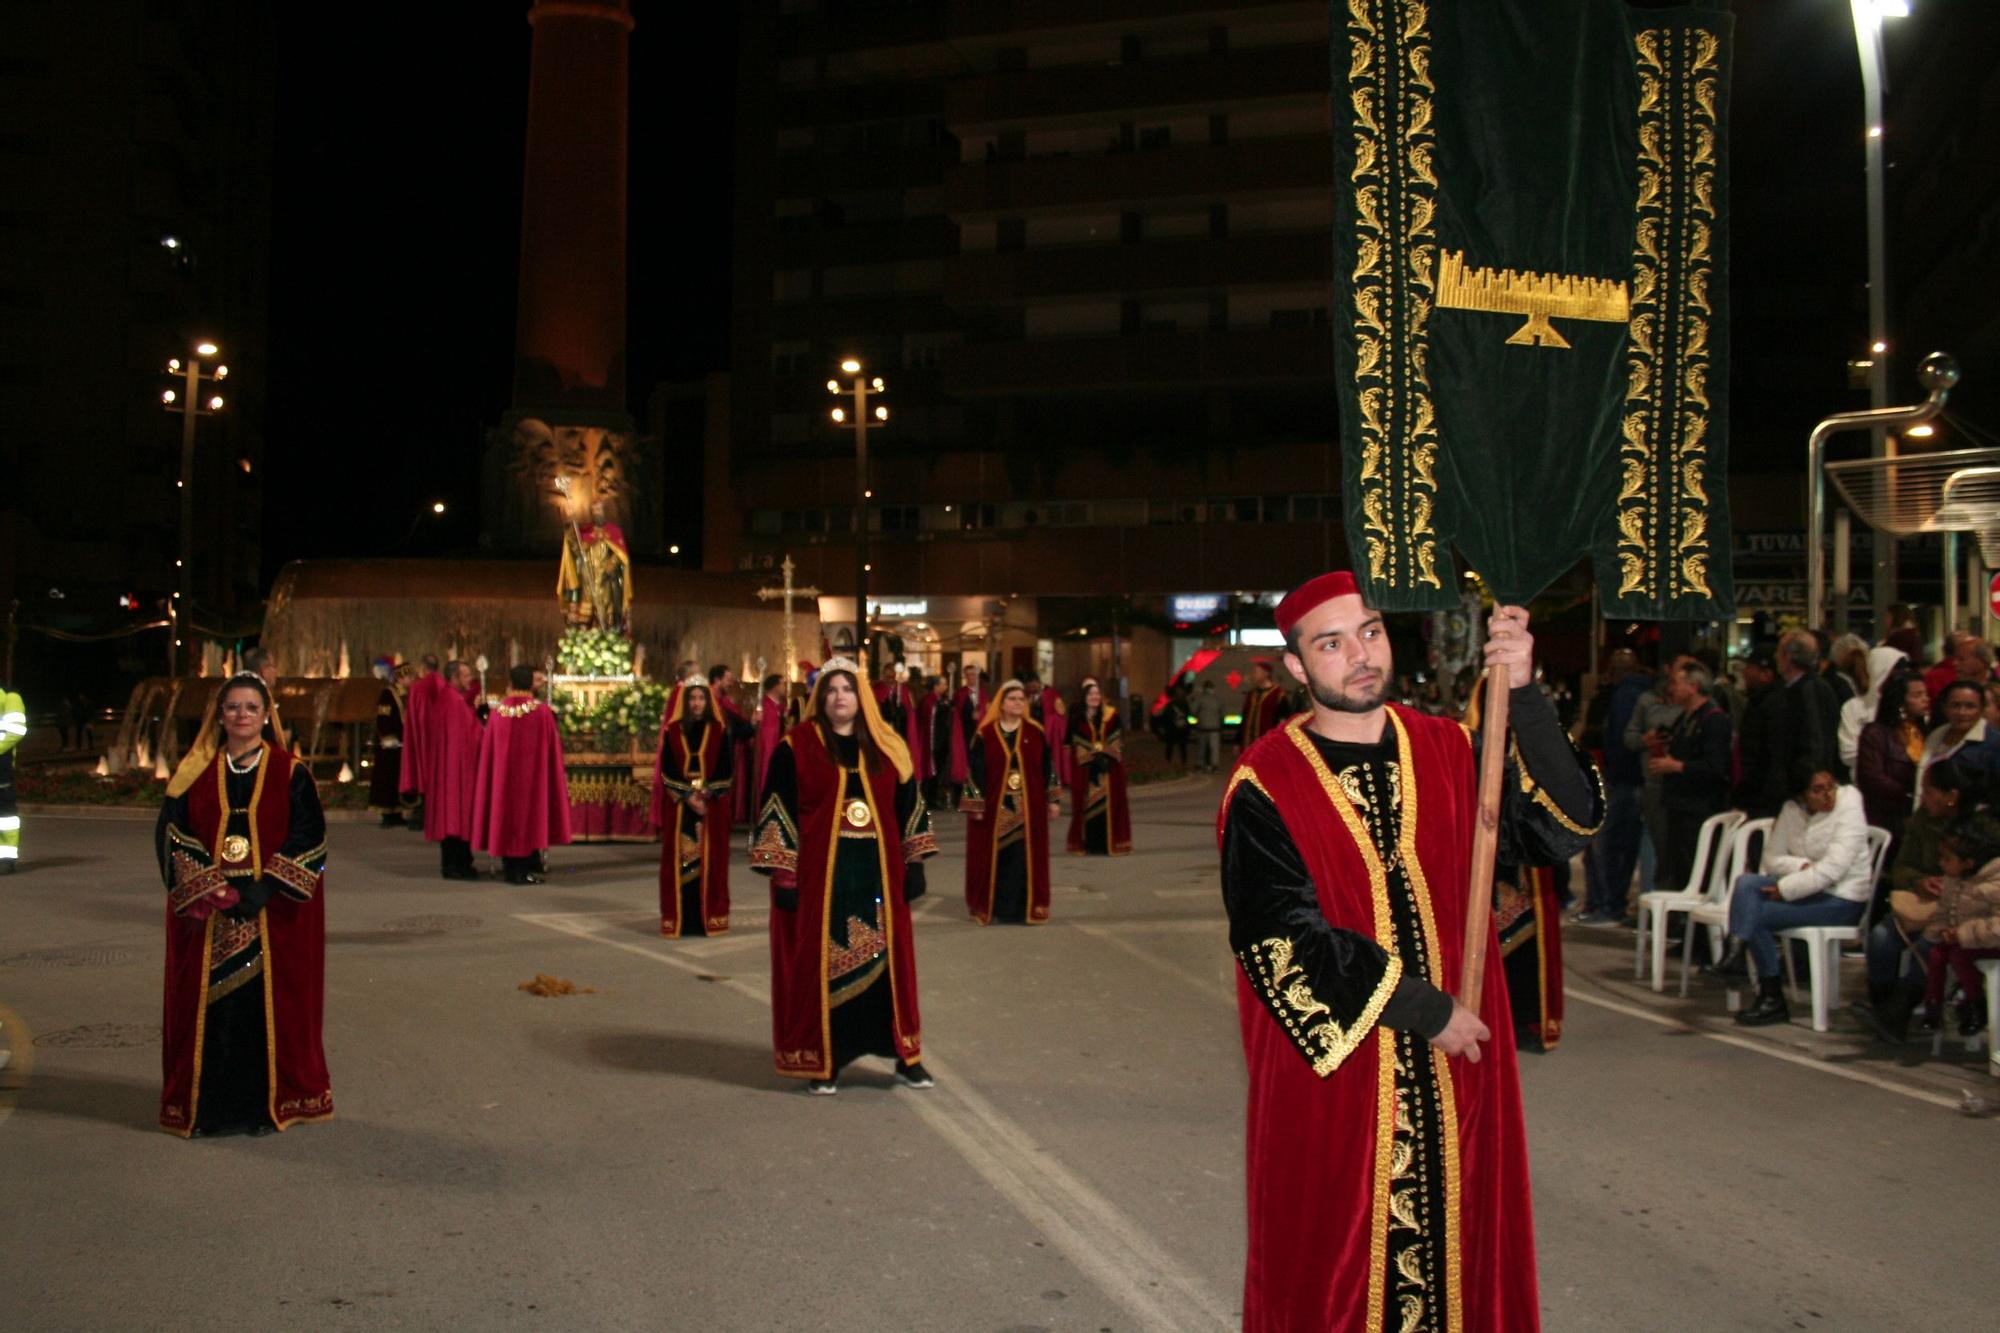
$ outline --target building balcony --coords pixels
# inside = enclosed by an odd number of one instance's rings
[[[813,149],[790,150],[779,154],[776,192],[781,198],[937,184],[956,159],[956,151],[942,146],[832,155]]]
[[[954,43],[982,43],[1112,24],[1122,31],[1144,31],[1163,24],[1186,24],[1189,19],[1222,20],[1245,10],[1265,18],[1325,19],[1326,8],[1323,3],[1272,4],[1270,0],[953,0],[947,7],[947,34]]]
[[[1332,141],[1328,135],[1301,136],[1072,156],[961,163],[945,171],[944,212],[959,219],[1017,215],[1032,209],[1086,205],[1128,206],[1136,202],[1185,200],[1192,204],[1265,193],[1333,189]]]
[[[957,328],[960,318],[936,295],[921,292],[782,303],[772,306],[770,318],[771,337],[777,341],[821,340],[903,334],[907,332]]]
[[[1100,294],[1217,293],[1227,288],[1269,285],[1329,284],[1332,277],[1331,241],[1325,230],[1296,233],[1247,234],[1220,240],[1197,238],[1154,241],[1141,244],[960,254],[947,262],[945,296],[954,305],[997,304]]]
[[[958,253],[958,226],[942,217],[924,217],[830,227],[815,226],[778,233],[776,268],[789,269],[887,263],[911,260],[948,258]]]
[[[1151,333],[1093,338],[1054,338],[964,345],[956,349],[944,366],[943,387],[947,393],[965,396],[1033,391],[1065,392],[1093,389],[1183,388],[1296,381],[1327,381],[1334,374],[1332,337],[1324,327],[1299,329],[1252,329],[1191,333]]]
[[[782,126],[837,125],[861,122],[943,115],[944,85],[940,80],[921,80],[819,85],[780,89],[775,123]]]
[[[1276,47],[1108,67],[1088,65],[1000,72],[955,82],[946,94],[946,125],[961,135],[1078,119],[1123,120],[1167,110],[1200,113],[1223,110],[1234,104],[1327,96],[1332,85],[1327,47],[1320,45]]]

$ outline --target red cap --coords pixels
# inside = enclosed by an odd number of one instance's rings
[[[1281,633],[1288,635],[1299,620],[1322,604],[1337,597],[1360,594],[1358,585],[1351,571],[1334,571],[1317,576],[1293,590],[1278,605],[1275,615],[1276,626]]]

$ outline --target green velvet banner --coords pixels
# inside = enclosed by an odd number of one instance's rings
[[[1334,305],[1347,527],[1354,566],[1373,605],[1392,611],[1457,607],[1460,556],[1503,601],[1527,601],[1587,555],[1593,557],[1607,615],[1687,620],[1731,613],[1726,491],[1726,123],[1730,16],[1721,2],[1639,10],[1615,0],[1338,0],[1333,3],[1336,288]]]

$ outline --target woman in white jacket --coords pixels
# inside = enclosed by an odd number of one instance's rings
[[[1860,733],[1866,725],[1876,719],[1882,685],[1907,657],[1902,650],[1884,645],[1868,650],[1865,667],[1866,679],[1864,693],[1841,704],[1837,733],[1837,746],[1840,759],[1850,777],[1855,771]]]
[[[1790,1021],[1779,971],[1780,957],[1774,931],[1803,926],[1851,926],[1859,923],[1872,893],[1870,855],[1861,792],[1808,760],[1794,773],[1793,796],[1782,808],[1763,849],[1761,872],[1740,876],[1729,901],[1729,945],[1714,969],[1725,974],[1741,967],[1746,950],[1754,962],[1760,990],[1756,1003],[1735,1015],[1739,1025],[1758,1026]]]

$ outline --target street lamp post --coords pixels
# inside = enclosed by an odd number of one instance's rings
[[[180,469],[178,478],[180,530],[177,589],[169,600],[170,675],[181,670],[182,621],[193,622],[193,580],[195,419],[220,413],[225,403],[221,393],[211,392],[203,399],[203,383],[217,384],[228,376],[228,365],[217,363],[212,371],[204,371],[204,362],[219,355],[219,348],[212,340],[198,341],[185,361],[177,357],[167,362],[168,373],[181,377],[183,388],[163,390],[161,397],[164,410],[179,413],[182,419]]]
[[[882,404],[870,405],[870,395],[886,392],[882,378],[865,376],[861,362],[851,356],[840,363],[842,372],[852,377],[851,387],[844,390],[837,378],[826,381],[829,393],[837,397],[851,397],[852,405],[831,408],[830,419],[837,425],[847,424],[851,413],[856,453],[856,488],[855,523],[857,554],[856,615],[857,658],[871,677],[875,674],[867,605],[869,578],[872,568],[870,555],[869,506],[873,494],[868,479],[868,431],[886,425],[890,410]]]
[[[1885,128],[1882,117],[1882,98],[1885,86],[1881,25],[1886,19],[1908,17],[1909,0],[1849,0],[1864,94],[1864,133],[1868,266],[1869,386],[1871,410],[1880,412],[1889,404],[1885,213]],[[1876,531],[1872,537],[1874,548],[1873,595],[1876,608],[1884,610],[1897,599],[1897,542],[1892,534]],[[1876,424],[1871,430],[1871,457],[1885,457],[1888,445],[1885,427]],[[1836,610],[1844,629],[1845,605]]]

